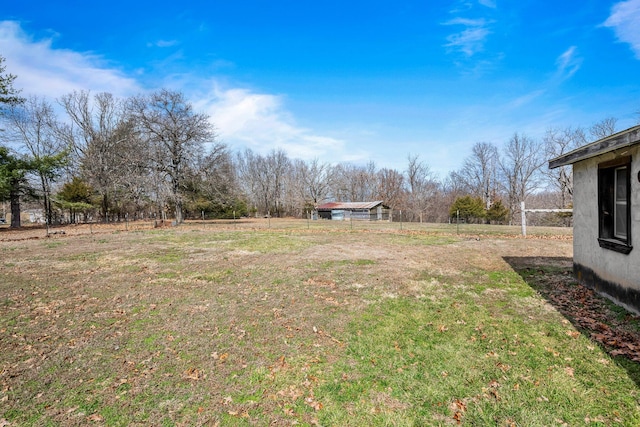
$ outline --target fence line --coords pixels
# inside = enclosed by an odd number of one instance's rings
[[[526,214],[527,212],[532,213],[540,212],[545,213],[573,213],[573,209],[525,209],[525,203],[524,200],[521,204],[521,223],[522,237],[526,237],[527,233]]]
[[[357,220],[353,219],[342,221],[281,218],[238,218],[225,220],[188,220],[183,224],[176,227],[172,221],[136,221],[109,223],[88,223],[51,226],[48,231],[44,225],[33,226],[27,225],[19,229],[10,229],[8,225],[0,225],[0,242],[47,238],[66,238],[74,236],[87,236],[114,233],[129,232],[183,230],[210,232],[246,231],[248,232],[302,230],[310,232],[322,232],[361,231],[403,233],[410,234],[417,232],[479,237],[486,236],[520,237],[521,231],[519,225],[502,225],[439,223],[399,222]],[[568,237],[572,235],[572,227],[536,226],[530,229],[532,235],[541,236],[550,235],[557,236],[564,235]]]

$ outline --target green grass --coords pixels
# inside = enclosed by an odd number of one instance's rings
[[[614,359],[555,310],[529,285],[540,275],[566,274],[552,265],[515,273],[502,257],[528,251],[566,258],[571,241],[506,239],[492,229],[474,231],[489,236],[480,240],[463,238],[444,231],[394,230],[306,229],[306,223],[270,230],[226,229],[200,225],[131,233],[101,234],[99,243],[92,237],[68,237],[53,250],[38,240],[26,240],[21,251],[9,242],[0,242],[6,266],[0,273],[0,370],[0,424],[31,425],[293,425],[407,426],[412,425],[639,425],[639,364],[619,357]],[[619,309],[615,314],[622,320],[629,314]]]
[[[626,416],[628,425],[639,423],[637,386],[628,378],[614,376],[618,369],[605,369],[597,357],[607,357],[598,350],[591,349],[587,338],[575,339],[564,333],[570,329],[556,319],[531,323],[516,316],[499,319],[493,313],[501,307],[481,303],[459,294],[434,302],[402,299],[385,301],[372,307],[359,319],[351,324],[347,356],[336,365],[331,378],[315,394],[326,405],[320,423],[328,425],[387,425],[412,425],[418,420],[452,420],[456,415],[466,425],[553,425],[562,422],[572,425],[582,425],[585,418],[601,419],[606,426]],[[611,400],[616,402],[617,417],[612,413]]]

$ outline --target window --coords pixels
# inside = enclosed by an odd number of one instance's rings
[[[623,157],[613,161],[607,162],[599,165],[598,176],[599,236],[599,243],[601,247],[627,254],[631,251],[631,232],[630,211],[631,205],[629,197],[631,193],[630,188],[631,157]]]
[[[615,219],[614,224],[614,236],[622,240],[627,240],[627,219],[628,215],[627,208],[627,197],[628,175],[628,167],[624,167],[616,168],[615,173],[615,191],[614,200],[615,198],[614,215]]]

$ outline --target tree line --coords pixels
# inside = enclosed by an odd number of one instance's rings
[[[608,118],[588,128],[549,129],[540,142],[517,132],[500,148],[489,142],[477,142],[465,158],[462,167],[443,178],[438,177],[420,155],[409,153],[404,170],[377,167],[373,162],[362,165],[292,159],[280,148],[263,155],[249,149],[235,151],[218,140],[209,117],[196,111],[183,93],[166,89],[122,99],[111,94],[74,91],[51,102],[43,97],[33,96],[22,98],[14,85],[16,77],[5,70],[4,57],[0,56],[0,200],[10,202],[12,226],[20,226],[21,201],[39,202],[48,224],[66,221],[110,221],[151,218],[180,222],[190,218],[224,218],[259,215],[305,217],[320,203],[331,200],[348,202],[381,200],[394,211],[394,218],[405,221],[438,222],[461,218],[465,221],[505,223],[513,221],[523,200],[544,207],[566,208],[572,205],[572,178],[570,166],[547,171],[546,164],[548,159],[615,132],[616,119]]]

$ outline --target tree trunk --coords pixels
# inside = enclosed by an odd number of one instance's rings
[[[43,174],[40,174],[41,185],[43,193],[43,203],[45,216],[45,220],[46,224],[51,225],[52,223],[52,208],[50,199],[49,194],[48,184]]]
[[[21,220],[20,216],[21,212],[20,203],[20,196],[19,189],[12,186],[10,193],[11,220],[11,228],[21,228]]]
[[[175,214],[175,219],[176,225],[182,224],[183,220],[183,205],[182,201],[178,199],[177,201],[176,199]]]
[[[103,222],[107,223],[108,221],[108,197],[106,193],[106,191],[103,195],[102,205],[103,217]]]

